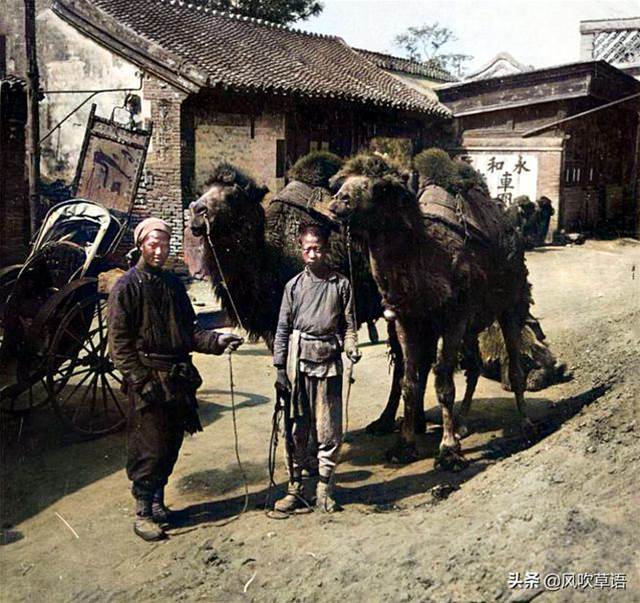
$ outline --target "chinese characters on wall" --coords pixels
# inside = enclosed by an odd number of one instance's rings
[[[532,200],[536,200],[536,189],[538,170],[537,157],[531,154],[513,153],[501,154],[482,152],[484,153],[469,153],[463,157],[485,177],[491,196],[500,199],[508,206],[520,195],[527,195]]]

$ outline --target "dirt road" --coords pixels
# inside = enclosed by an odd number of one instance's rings
[[[40,410],[22,429],[18,443],[16,424],[4,425],[2,519],[4,545],[0,547],[0,601],[340,601],[531,601],[640,601],[639,521],[640,495],[640,246],[632,241],[590,242],[580,247],[546,248],[527,255],[535,299],[534,314],[540,318],[554,352],[573,369],[575,380],[528,396],[533,415],[545,437],[527,449],[520,438],[512,396],[493,382],[481,379],[470,419],[472,434],[462,442],[471,466],[457,474],[433,471],[433,459],[441,433],[433,388],[428,389],[430,428],[419,441],[421,460],[408,466],[387,465],[384,455],[395,436],[372,437],[362,431],[384,406],[389,380],[385,345],[364,345],[350,404],[350,434],[339,470],[338,495],[346,511],[328,517],[315,513],[279,521],[266,518],[262,510],[267,494],[267,458],[274,374],[264,345],[245,345],[233,359],[241,454],[251,490],[250,509],[238,520],[220,528],[213,524],[238,512],[243,503],[241,478],[234,460],[227,357],[197,357],[197,363],[206,380],[200,394],[205,432],[187,440],[167,493],[170,506],[181,511],[182,523],[163,544],[148,545],[132,535],[132,503],[124,470],[124,439],[122,434],[80,443],[59,430],[48,410]],[[530,575],[527,589],[509,587],[509,573],[581,574],[584,588],[542,589]],[[284,467],[281,461],[276,481],[284,483]]]

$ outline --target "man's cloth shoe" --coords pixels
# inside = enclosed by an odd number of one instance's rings
[[[151,505],[151,511],[153,519],[156,523],[170,523],[174,517],[174,513],[164,505],[164,489],[161,489],[154,494]]]
[[[152,517],[139,517],[137,516],[134,522],[134,533],[147,542],[159,541],[166,538],[166,534],[162,528],[162,527],[157,524]]]

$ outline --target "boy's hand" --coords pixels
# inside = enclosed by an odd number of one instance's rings
[[[235,351],[238,347],[244,343],[244,339],[241,337],[232,333],[223,333],[218,336],[217,343],[220,348],[224,351],[228,351],[230,352]]]
[[[278,368],[277,372],[277,376],[276,380],[275,385],[276,390],[282,395],[287,396],[291,394],[291,383],[286,372],[286,368]]]
[[[362,355],[360,351],[357,347],[358,346],[355,346],[346,350],[345,351],[345,352],[349,360],[354,364],[356,364],[361,359]]]

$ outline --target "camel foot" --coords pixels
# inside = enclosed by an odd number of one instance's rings
[[[536,442],[539,438],[539,431],[536,425],[529,418],[525,418],[522,422],[521,427],[522,433],[524,438],[528,444],[532,444]]]
[[[464,423],[459,423],[456,429],[456,431],[455,436],[457,440],[460,440],[465,438],[469,436],[471,432],[468,426]]]
[[[454,448],[447,446],[442,446],[435,460],[434,464],[434,468],[438,470],[457,472],[464,470],[468,466],[469,462],[462,454],[459,448]]]
[[[419,459],[417,448],[415,443],[400,439],[395,446],[386,452],[385,456],[388,462],[395,464],[408,464],[414,462]]]
[[[366,433],[373,435],[384,435],[392,433],[396,430],[396,423],[394,418],[389,419],[383,416],[368,425],[365,429]]]

